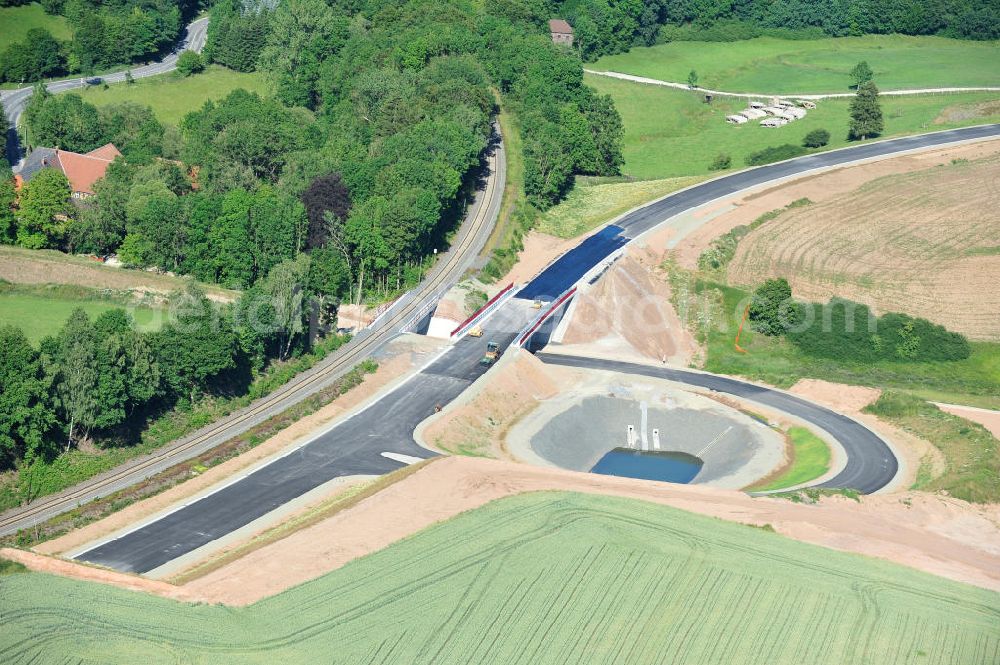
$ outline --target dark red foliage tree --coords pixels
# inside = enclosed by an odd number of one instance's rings
[[[346,220],[352,204],[350,193],[338,172],[316,177],[301,196],[308,218],[307,248],[313,249],[325,246],[330,238],[330,229],[329,215],[341,221]]]

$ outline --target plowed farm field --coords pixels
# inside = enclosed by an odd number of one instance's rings
[[[231,663],[682,663],[821,663],[997,663],[1000,658],[1000,595],[883,562],[800,543],[769,532],[638,501],[601,496],[549,492],[525,494],[495,502],[435,526],[322,577],[245,608],[186,604],[110,587],[35,573],[0,576],[0,662]]]
[[[812,205],[789,210],[743,237],[728,270],[728,279],[733,285],[754,286],[769,277],[787,277],[797,298],[823,302],[835,295],[871,305],[877,312],[895,311],[923,317],[978,340],[1000,340],[1000,153],[976,161],[957,160],[919,171],[876,179],[849,193]]]

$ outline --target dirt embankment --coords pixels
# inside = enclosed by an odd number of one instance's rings
[[[511,462],[452,456],[431,464],[360,503],[179,587],[36,556],[19,558],[34,569],[151,592],[173,598],[246,605],[338,568],[352,560],[385,547],[424,528],[499,498],[529,491],[556,490],[585,492],[634,498],[746,524],[769,525],[784,536],[835,549],[872,556],[989,589],[1000,590],[1000,506],[973,506],[958,500],[918,493],[901,496],[870,496],[857,502],[841,497],[828,498],[815,505],[795,504],[781,499],[751,498],[740,492],[538,468]]]
[[[996,437],[1000,440],[1000,411],[959,405],[937,403],[937,406],[943,411],[966,419],[984,426],[988,430]]]
[[[438,461],[332,518],[266,547],[185,586],[185,591],[212,601],[245,605],[337,568],[358,557],[377,550],[430,525],[502,497],[527,491],[566,490],[628,497],[659,503],[724,519],[758,525],[769,524],[780,533],[807,542],[884,559],[957,580],[1000,590],[1000,506],[980,507],[930,495],[913,494],[905,497],[865,497],[860,503],[837,497],[808,506],[777,499],[754,499],[737,492],[531,467],[511,462],[455,457]]]
[[[11,247],[0,247],[0,279],[17,284],[63,284],[131,293],[140,298],[146,297],[161,300],[173,292],[183,290],[188,282],[185,278],[150,272],[111,267],[93,259],[66,255],[56,251],[44,250],[28,250]],[[240,293],[209,285],[202,285],[208,297],[220,302],[230,302],[236,299]]]
[[[500,458],[507,457],[504,441],[507,432],[517,421],[536,407],[541,401],[558,393],[558,386],[541,362],[531,354],[513,351],[500,361],[490,374],[488,380],[480,381],[445,408],[443,412],[421,426],[416,433],[417,438],[426,445],[444,452]]]
[[[629,351],[644,358],[684,366],[689,364],[698,350],[697,344],[679,318],[671,304],[671,292],[668,280],[659,268],[655,259],[655,253],[640,249],[630,251],[613,265],[594,285],[580,290],[560,344],[578,347],[581,351],[595,348],[631,355]]]

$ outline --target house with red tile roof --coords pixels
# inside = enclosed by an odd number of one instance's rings
[[[18,190],[23,184],[30,181],[33,176],[44,168],[54,168],[62,172],[69,181],[73,198],[84,199],[94,194],[94,183],[105,175],[108,167],[121,154],[113,144],[109,143],[85,154],[51,148],[36,148],[27,157],[23,166],[15,178],[15,185]]]
[[[552,41],[557,44],[563,44],[569,46],[573,46],[574,37],[574,33],[573,29],[565,19],[550,19],[549,25]]]

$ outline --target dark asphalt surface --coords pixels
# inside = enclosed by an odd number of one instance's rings
[[[622,235],[623,229],[618,226],[610,225],[587,238],[577,246],[555,261],[521,290],[516,297],[529,300],[540,298],[548,301],[553,300],[569,289],[594,266],[628,242],[630,238]]]
[[[654,227],[666,219],[708,202],[763,183],[801,173],[812,169],[835,166],[869,158],[917,148],[924,148],[961,140],[1000,136],[1000,123],[975,127],[963,128],[860,145],[806,156],[783,162],[736,173],[689,188],[633,212],[617,223],[627,234],[633,238]]]
[[[488,341],[496,341],[507,347],[524,324],[523,319],[495,316],[486,327],[483,338],[465,337],[446,353],[408,381],[366,409],[289,454],[276,460],[234,483],[134,531],[82,553],[75,558],[123,571],[145,573],[240,528],[290,501],[335,478],[352,475],[381,475],[402,467],[403,463],[381,456],[384,451],[422,458],[431,457],[432,453],[416,444],[412,436],[415,425],[434,413],[436,405],[449,403],[487,370],[479,363]]]
[[[343,422],[305,446],[229,486],[144,527],[78,555],[78,559],[106,565],[124,571],[147,572],[250,523],[271,510],[336,477],[355,474],[386,473],[401,464],[380,456],[384,450],[424,458],[431,454],[413,441],[413,429],[439,405],[449,403],[485,370],[477,364],[489,339],[510,343],[532,316],[523,299],[513,298],[486,323],[484,338],[465,338],[448,351],[439,361],[355,417]],[[892,140],[822,153],[735,174],[690,188],[633,212],[617,223],[623,232],[611,228],[594,245],[571,252],[562,264],[575,281],[607,256],[622,237],[633,238],[673,216],[707,202],[756,185],[825,166],[834,166],[880,155],[963,140],[1000,135],[1000,125],[989,125]],[[671,373],[679,380],[747,397],[797,415],[831,432],[843,445],[849,456],[847,467],[824,487],[851,487],[867,493],[884,486],[895,473],[897,462],[883,441],[853,420],[796,398],[736,380],[680,370],[648,369]],[[559,295],[566,281],[556,276],[559,260],[526,287],[522,294]]]
[[[602,370],[660,378],[748,399],[798,417],[826,431],[842,445],[847,455],[847,463],[843,470],[830,480],[817,486],[826,488],[853,489],[863,493],[871,493],[887,485],[894,477],[898,469],[898,462],[886,443],[873,432],[855,421],[831,410],[783,392],[726,377],[677,369],[567,355],[539,353],[536,357],[549,364]]]

